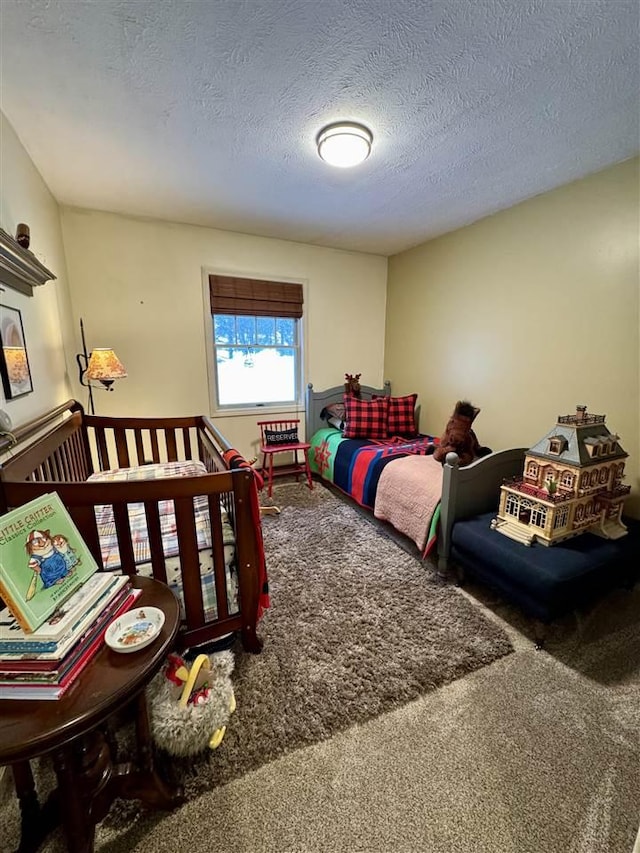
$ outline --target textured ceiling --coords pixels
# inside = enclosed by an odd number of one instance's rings
[[[0,0],[1,107],[57,199],[65,204],[197,224],[327,246],[392,254],[636,154],[639,148],[640,42],[638,0],[86,0]],[[353,170],[335,170],[317,158],[314,140],[321,126],[339,119],[359,120],[372,128],[375,143],[369,160]]]

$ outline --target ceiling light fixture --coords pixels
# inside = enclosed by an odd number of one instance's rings
[[[317,147],[319,156],[326,162],[336,167],[345,168],[356,166],[365,160],[370,154],[373,138],[371,131],[361,124],[345,122],[340,122],[326,126],[319,132],[317,139]]]

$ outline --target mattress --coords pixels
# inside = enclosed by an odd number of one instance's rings
[[[194,511],[205,619],[214,622],[218,614],[217,606],[210,525],[207,495],[194,497]],[[135,481],[207,474],[206,466],[197,461],[152,464],[130,468],[108,470],[91,475],[88,481]],[[182,615],[185,619],[183,590],[174,505],[173,500],[158,501],[162,543],[168,584],[180,600]],[[153,577],[145,511],[142,503],[128,504],[129,523],[137,573],[142,576]],[[115,570],[121,567],[113,509],[111,505],[95,506],[95,512],[104,570]],[[239,613],[237,575],[235,559],[235,534],[224,506],[221,502],[221,511],[226,585],[229,614]]]

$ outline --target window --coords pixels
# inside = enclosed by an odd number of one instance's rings
[[[510,515],[517,517],[519,512],[519,501],[517,497],[509,492],[506,499],[505,512]]]
[[[519,507],[519,514],[518,519],[521,523],[526,524],[530,523],[532,507],[532,502],[526,500],[522,500]]]
[[[209,275],[209,285],[211,304],[216,403],[217,409],[265,406],[298,405],[301,398],[301,334],[303,297],[301,284],[213,275]]]
[[[565,505],[558,508],[554,521],[553,525],[554,529],[558,529],[566,526],[567,524],[569,512],[569,507]]]
[[[532,510],[530,523],[535,526],[544,529],[546,522],[547,514],[547,510],[545,507],[535,504]]]
[[[565,471],[562,475],[561,480],[561,485],[567,488],[572,488],[574,480],[573,474],[569,471]]]
[[[562,453],[566,450],[567,446],[567,439],[563,436],[559,435],[555,435],[548,438],[548,452],[554,454],[558,455]]]

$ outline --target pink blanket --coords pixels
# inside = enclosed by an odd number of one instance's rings
[[[441,498],[443,471],[442,465],[431,456],[406,456],[386,465],[380,476],[373,513],[377,518],[388,521],[399,531],[413,540],[421,553],[425,546],[433,514]]]

